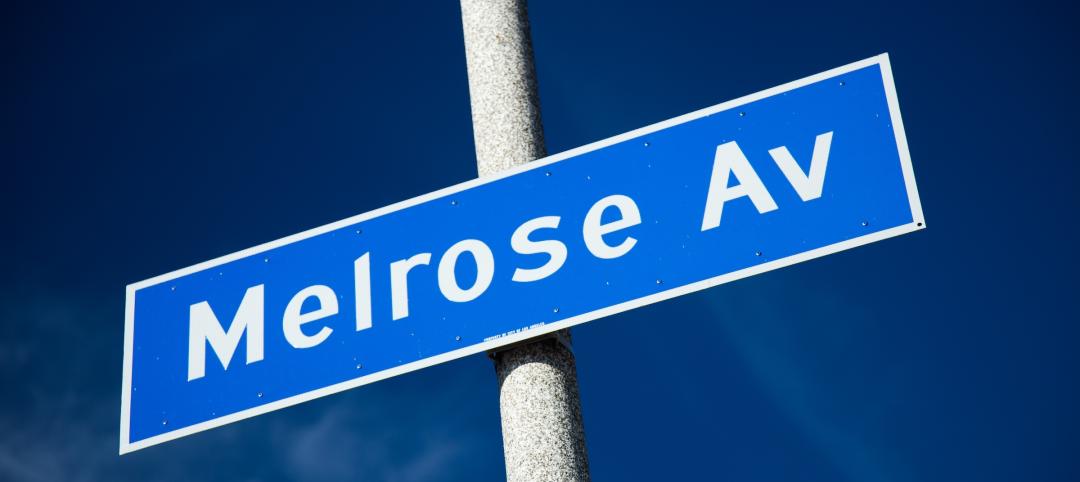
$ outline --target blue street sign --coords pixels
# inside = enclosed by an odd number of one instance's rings
[[[530,163],[497,176],[475,180],[128,286],[127,295],[120,452],[124,453],[259,414],[755,274],[920,229],[924,225],[888,58],[882,55]]]

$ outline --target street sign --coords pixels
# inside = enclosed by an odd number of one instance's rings
[[[924,224],[888,59],[881,55],[530,163],[499,175],[477,179],[131,285],[127,289],[120,453],[125,453],[189,434],[716,285],[923,228]]]

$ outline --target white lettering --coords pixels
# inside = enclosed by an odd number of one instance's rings
[[[327,338],[333,331],[330,327],[324,326],[313,336],[308,336],[303,333],[301,325],[337,314],[338,306],[336,295],[330,287],[323,285],[314,285],[303,289],[292,298],[286,307],[283,318],[283,331],[287,341],[295,348],[310,348],[319,344]],[[301,313],[302,306],[307,299],[313,297],[319,302],[319,307],[312,311],[305,313]]]
[[[207,301],[189,305],[189,347],[188,382],[205,376],[205,347],[208,342],[225,370],[227,368],[242,336],[246,333],[246,364],[263,360],[264,285],[260,284],[247,289],[226,333]]]
[[[747,195],[759,213],[766,213],[777,209],[777,205],[769,193],[737,143],[733,141],[717,146],[701,230],[705,231],[719,226],[724,203]],[[729,177],[733,172],[740,184],[728,188]]]
[[[530,269],[516,268],[511,280],[518,282],[531,282],[543,279],[555,273],[565,262],[567,258],[567,247],[563,242],[556,240],[531,241],[528,236],[537,229],[554,229],[558,227],[560,220],[560,216],[546,216],[529,220],[518,227],[511,236],[511,246],[516,253],[528,255],[545,253],[549,255],[549,261],[539,268]]]
[[[370,261],[369,252],[354,260],[354,288],[356,315],[356,323],[355,331],[361,331],[372,327],[372,311],[370,269]]]
[[[411,257],[406,260],[401,260],[394,262],[390,265],[391,277],[392,319],[397,320],[409,316],[407,275],[411,269],[419,265],[429,265],[432,253],[421,253]]]
[[[441,292],[449,301],[458,302],[467,302],[475,299],[479,296],[489,287],[494,275],[494,260],[492,252],[486,244],[476,239],[466,239],[451,246],[441,258],[438,268],[438,284]],[[467,251],[471,253],[477,266],[477,273],[475,283],[468,289],[462,290],[456,281],[455,268],[459,256]]]
[[[833,132],[830,131],[816,136],[808,175],[804,173],[786,147],[782,146],[769,150],[769,153],[802,200],[807,201],[821,197]]]
[[[604,241],[603,236],[641,223],[640,213],[636,204],[632,199],[624,195],[611,195],[600,200],[593,205],[587,213],[583,225],[583,236],[587,248],[594,256],[604,259],[613,259],[624,255],[631,250],[638,240],[628,235],[620,244],[615,246],[609,245]],[[615,207],[619,212],[620,218],[606,224],[601,223],[602,214],[608,207]]]

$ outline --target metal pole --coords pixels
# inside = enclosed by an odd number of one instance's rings
[[[570,348],[568,330],[492,352],[500,386],[500,407],[507,481],[588,481],[589,477],[574,356]],[[478,173],[485,176],[543,157],[545,152],[527,11],[526,0],[461,0],[465,45]]]

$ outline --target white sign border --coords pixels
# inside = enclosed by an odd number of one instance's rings
[[[475,179],[348,218],[129,285],[126,290],[123,379],[122,383],[119,451],[121,455],[185,436],[431,366],[500,347],[597,319],[733,281],[925,228],[925,224],[888,55],[885,53],[641,128],[525,164],[487,177]],[[135,295],[138,290],[322,234],[357,223],[492,182],[677,125],[861,69],[873,65],[880,67],[912,216],[911,223],[880,231],[653,294],[554,322],[529,330],[487,341],[237,412],[130,443],[130,421]]]

